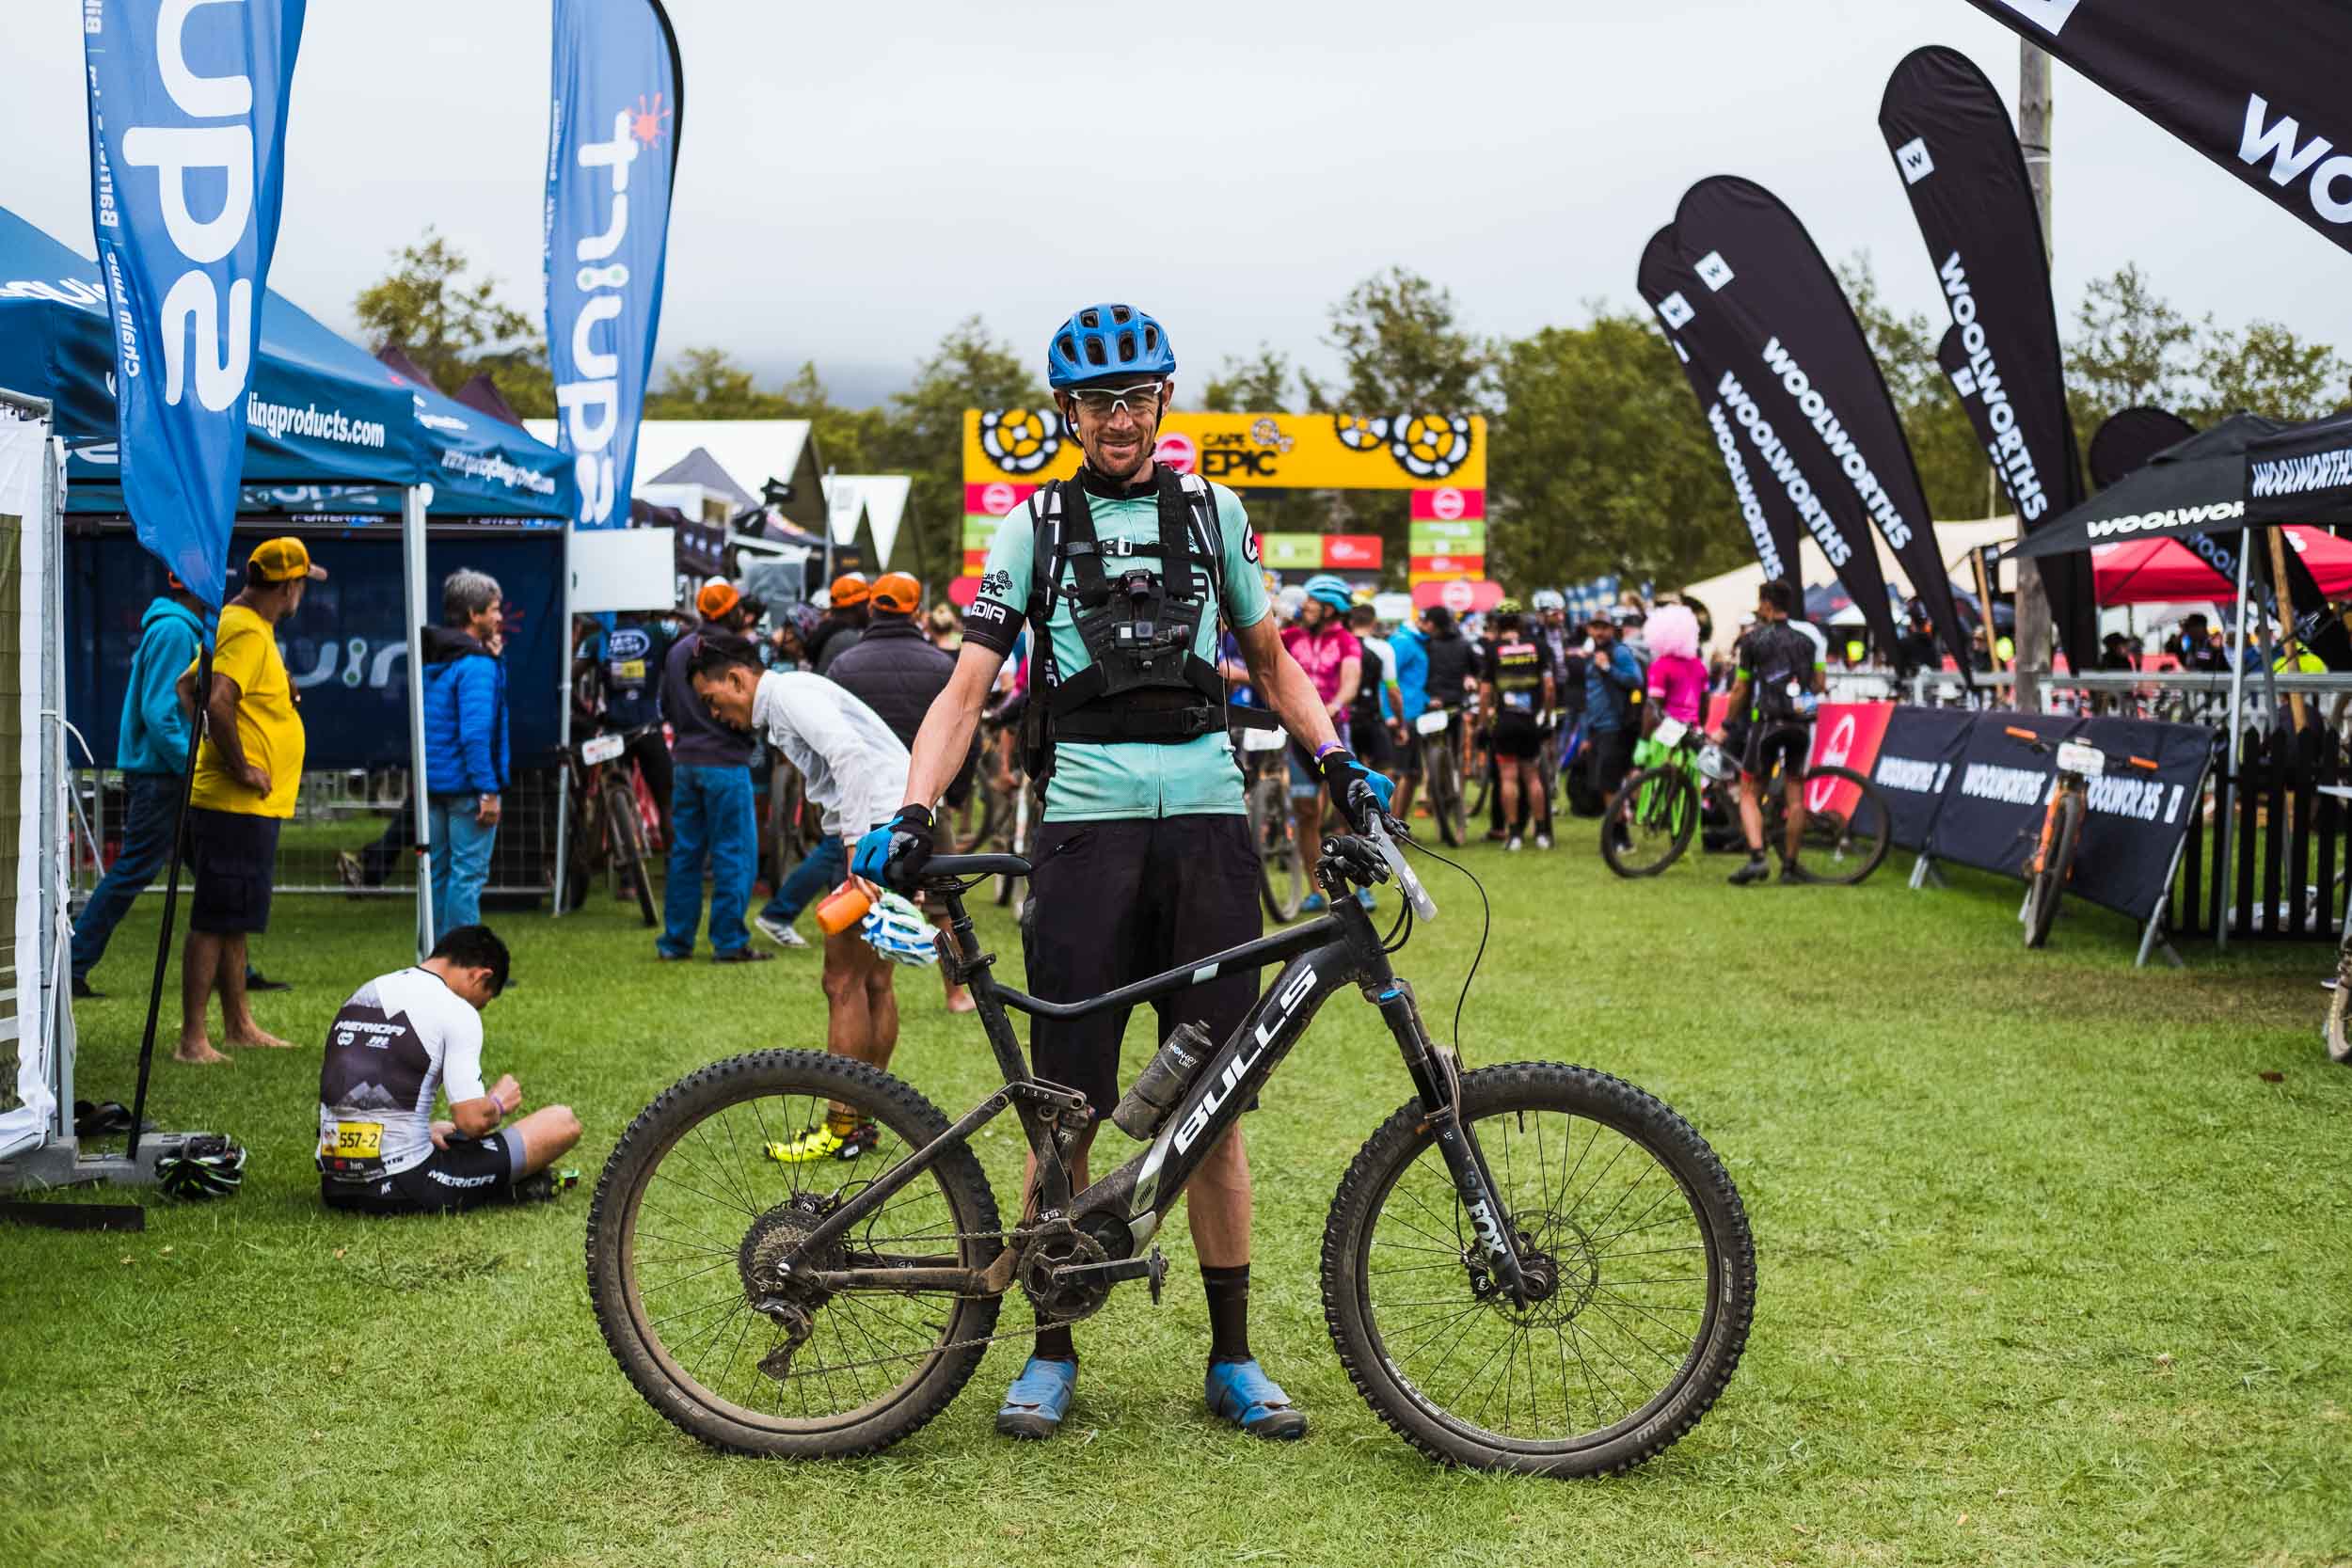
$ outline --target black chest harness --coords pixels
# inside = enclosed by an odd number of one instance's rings
[[[1043,702],[1029,705],[1051,727],[1032,744],[1048,748],[1055,742],[1180,744],[1238,725],[1271,728],[1279,723],[1270,712],[1228,706],[1218,668],[1195,651],[1203,623],[1214,626],[1222,602],[1221,534],[1214,496],[1204,480],[1161,467],[1156,473],[1157,541],[1102,540],[1096,533],[1086,491],[1077,481],[1052,481],[1037,496],[1032,584],[1026,612],[1044,666]],[[1067,596],[1089,662],[1076,672],[1062,673],[1054,660],[1049,624],[1057,597]],[[1136,560],[1156,552],[1156,570]],[[1072,582],[1060,588],[1065,563]]]

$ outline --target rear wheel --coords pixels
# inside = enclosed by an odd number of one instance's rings
[[[2062,788],[2054,805],[2055,821],[2049,824],[2047,844],[2030,876],[2023,918],[2026,948],[2040,948],[2045,944],[2068,878],[2084,817],[2086,802],[2081,791]]]
[[[660,924],[652,895],[643,847],[641,827],[635,798],[626,784],[617,782],[607,784],[604,794],[607,826],[612,837],[613,862],[617,875],[633,889],[644,925],[651,928]]]
[[[1684,854],[1695,832],[1699,812],[1699,795],[1687,771],[1673,766],[1643,770],[1628,779],[1609,803],[1603,816],[1600,847],[1605,863],[1619,876],[1629,878],[1655,877]]]
[[[908,1265],[985,1268],[1001,1249],[998,1214],[988,1182],[968,1145],[953,1146],[819,1259],[799,1259],[795,1243],[834,1209],[947,1130],[945,1117],[911,1086],[847,1057],[801,1052],[763,1052],[724,1060],[692,1073],[658,1098],[626,1131],[599,1179],[587,1223],[586,1258],[591,1301],[606,1342],[628,1379],[660,1414],[700,1441],[736,1452],[807,1459],[870,1453],[914,1433],[945,1407],[978,1366],[998,1313],[1000,1297],[916,1291],[794,1291],[776,1278],[779,1259],[832,1269]],[[824,1126],[831,1102],[879,1127],[875,1146],[850,1163],[827,1155],[793,1164],[774,1156]]]
[[[1801,846],[1800,862],[1811,880],[1838,885],[1856,885],[1872,874],[1884,860],[1891,847],[1891,815],[1882,792],[1860,773],[1845,768],[1823,766],[1807,768],[1803,784],[1808,807]],[[1786,795],[1776,774],[1763,796],[1766,844],[1777,853],[1786,851]]]
[[[1711,1148],[1678,1115],[1637,1087],[1588,1069],[1540,1063],[1485,1068],[1462,1079],[1460,1115],[1472,1128],[1528,1266],[1529,1300],[1520,1306],[1495,1286],[1420,1102],[1402,1107],[1361,1148],[1337,1190],[1325,1238],[1321,1281],[1327,1323],[1351,1380],[1378,1415],[1411,1444],[1440,1462],[1557,1477],[1621,1471],[1654,1456],[1692,1429],[1721,1394],[1740,1357],[1752,1316],[1756,1277],[1753,1242],[1738,1193]]]

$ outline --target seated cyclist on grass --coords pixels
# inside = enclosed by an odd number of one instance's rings
[[[522,1102],[520,1085],[511,1073],[484,1088],[482,1013],[507,985],[510,958],[503,942],[485,926],[469,925],[447,931],[423,963],[372,979],[346,1001],[328,1031],[320,1077],[318,1161],[322,1200],[330,1207],[381,1213],[447,1212],[553,1195],[547,1168],[579,1141],[581,1126],[567,1105],[547,1105],[508,1123]],[[437,1093],[447,1091],[449,1119],[431,1118]]]
[[[1780,880],[1794,885],[1807,879],[1798,862],[1806,819],[1803,777],[1809,758],[1815,705],[1826,681],[1822,646],[1789,619],[1798,599],[1789,582],[1775,578],[1760,585],[1756,625],[1741,636],[1735,649],[1736,673],[1727,711],[1731,719],[1713,738],[1737,753],[1740,759],[1739,813],[1750,859],[1727,879],[1734,885],[1751,885],[1771,876],[1765,848],[1760,789],[1775,760],[1782,764],[1786,827]]]
[[[1076,477],[1043,485],[999,522],[950,683],[924,718],[898,816],[857,844],[852,869],[907,890],[919,885],[933,845],[930,803],[954,776],[1000,666],[1024,626],[1034,631],[1038,672],[1029,696],[1027,747],[1046,791],[1023,923],[1027,981],[1039,998],[1074,1003],[1259,936],[1261,867],[1228,727],[1267,719],[1230,710],[1216,667],[1219,621],[1231,629],[1253,690],[1313,766],[1311,792],[1328,789],[1352,832],[1388,802],[1391,783],[1358,761],[1335,736],[1341,659],[1355,669],[1355,642],[1338,624],[1350,603],[1344,584],[1309,614],[1336,634],[1324,649],[1333,685],[1320,689],[1277,635],[1248,517],[1232,491],[1154,463],[1154,436],[1170,396],[1176,359],[1158,323],[1131,306],[1106,304],[1081,309],[1050,338],[1046,366],[1060,417],[1086,454]],[[1210,1412],[1258,1437],[1299,1438],[1308,1418],[1254,1359],[1248,1334],[1252,1193],[1242,1131],[1236,1126],[1207,1155],[1186,1191],[1186,1213],[1201,1266],[1211,1333],[1204,1393]],[[1104,1121],[1118,1103],[1124,1010],[1034,1021],[1030,1042],[1035,1074],[1083,1092]],[[1045,1325],[996,1418],[1001,1434],[1048,1438],[1070,1409],[1079,1370],[1070,1324]],[[1154,1004],[1160,1038],[1187,1022],[1219,1040],[1235,1033],[1258,998],[1255,970],[1216,972]],[[1085,1188],[1092,1129],[1071,1148],[1072,1181]]]

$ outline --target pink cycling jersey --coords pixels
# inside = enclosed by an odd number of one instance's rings
[[[1648,674],[1648,691],[1665,716],[1692,725],[1698,722],[1705,696],[1708,675],[1706,662],[1692,656],[1660,655],[1652,660]]]
[[[1281,631],[1281,643],[1302,668],[1327,706],[1338,700],[1343,661],[1352,657],[1360,661],[1364,654],[1360,641],[1337,621],[1327,621],[1318,634],[1295,624]]]

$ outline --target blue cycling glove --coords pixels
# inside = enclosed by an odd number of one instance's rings
[[[1375,813],[1386,813],[1394,791],[1394,783],[1386,776],[1365,765],[1351,752],[1343,748],[1324,753],[1318,765],[1323,779],[1353,830],[1359,833],[1368,831]]]
[[[907,894],[915,890],[933,849],[933,822],[931,811],[918,803],[903,805],[890,822],[871,830],[857,840],[850,864],[851,873]]]

